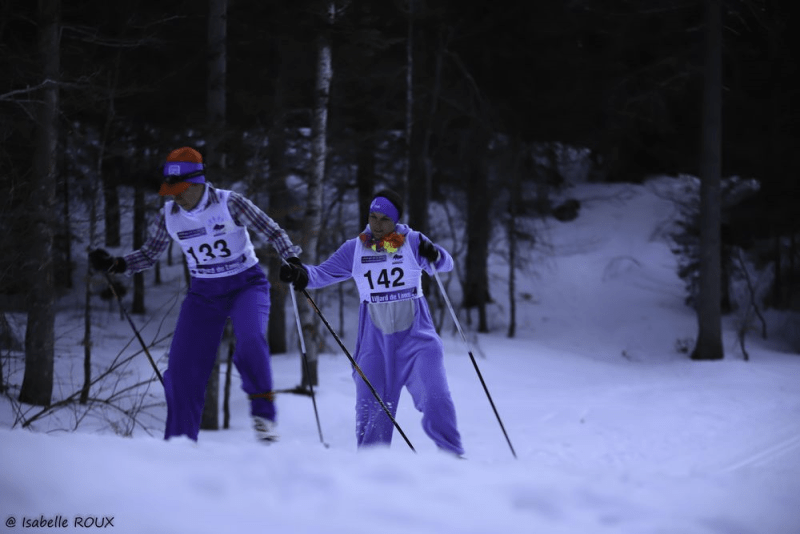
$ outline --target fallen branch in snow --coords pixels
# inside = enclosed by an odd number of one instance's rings
[[[81,403],[82,387],[68,396],[43,408],[30,416],[19,407],[14,425],[29,428],[33,423],[62,409],[69,408],[73,410],[73,431],[88,417],[98,415],[98,409],[103,417],[117,434],[130,435],[136,425],[149,433],[151,429],[139,420],[139,416],[150,408],[163,406],[163,401],[148,404],[145,401],[150,385],[158,379],[156,377],[123,385],[123,367],[138,357],[144,349],[140,350],[121,359],[121,351],[111,364],[101,373],[94,377],[89,385],[96,392]],[[108,408],[124,415],[127,425],[121,430],[119,423],[109,419],[105,413]],[[151,347],[171,338],[171,333],[151,343]]]

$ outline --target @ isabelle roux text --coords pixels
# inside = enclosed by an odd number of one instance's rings
[[[71,516],[53,515],[55,516],[46,516],[42,514],[38,516],[8,516],[5,522],[5,527],[25,529],[31,528],[40,529],[51,529],[110,528],[114,528],[114,516],[79,515]]]

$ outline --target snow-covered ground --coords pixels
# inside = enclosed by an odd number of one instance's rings
[[[539,224],[540,247],[529,253],[531,268],[520,280],[517,337],[507,338],[506,268],[496,256],[492,258],[491,334],[469,334],[467,346],[446,319],[444,333],[447,369],[468,460],[458,460],[436,451],[419,426],[419,416],[405,395],[396,418],[418,452],[414,454],[398,435],[391,449],[355,451],[354,402],[349,362],[331,339],[331,351],[321,356],[316,400],[325,446],[321,443],[310,398],[292,395],[279,396],[281,442],[269,447],[253,442],[245,399],[234,377],[230,430],[201,432],[199,442],[161,439],[164,411],[158,383],[152,385],[130,436],[131,419],[111,409],[83,417],[80,408],[65,408],[32,424],[34,432],[15,424],[20,415],[6,398],[0,405],[0,516],[3,532],[73,531],[96,520],[111,532],[206,533],[236,532],[414,534],[468,533],[615,534],[800,534],[800,355],[776,339],[762,340],[753,332],[746,341],[751,361],[744,362],[733,329],[734,318],[726,319],[725,361],[693,362],[676,349],[696,335],[696,316],[683,304],[684,290],[663,232],[676,209],[654,192],[668,183],[662,180],[642,185],[580,185],[570,193],[583,201],[581,216],[574,222]],[[56,400],[80,388],[82,373],[82,310],[64,306],[58,322],[58,370]],[[98,301],[95,312],[93,355],[98,365],[139,350],[128,324],[112,306]],[[173,325],[180,276],[175,283],[148,295],[151,315],[133,318],[148,341],[168,335]],[[294,387],[299,380],[300,362],[297,352],[272,357],[277,387]],[[515,460],[468,356],[471,347],[517,455]],[[126,380],[153,376],[145,357],[138,354],[124,367]],[[17,363],[3,369],[13,385],[21,382],[21,366]],[[338,323],[334,288],[326,296],[334,326]],[[166,343],[152,352],[164,370]],[[353,331],[343,331],[343,341],[352,348]],[[24,416],[31,417],[38,409],[23,406]],[[30,526],[50,519],[51,527]]]

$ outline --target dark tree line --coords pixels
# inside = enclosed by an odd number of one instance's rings
[[[515,150],[535,151],[557,144],[588,149],[598,180],[640,181],[651,174],[704,173],[702,137],[707,3],[694,0],[592,0],[470,3],[453,0],[355,0],[335,2],[336,17],[323,17],[328,1],[310,0],[291,2],[228,0],[223,121],[210,126],[208,24],[213,3],[186,0],[48,1],[4,0],[0,6],[0,179],[2,190],[0,281],[3,310],[20,309],[38,318],[28,302],[46,299],[71,283],[70,262],[84,250],[64,234],[68,197],[102,191],[107,246],[118,246],[119,219],[114,213],[119,185],[152,192],[159,180],[158,164],[171,147],[199,142],[216,147],[209,160],[214,183],[225,186],[242,180],[286,228],[299,233],[306,197],[286,185],[290,176],[309,177],[310,144],[302,131],[312,128],[320,36],[330,43],[333,69],[328,105],[325,181],[342,199],[351,191],[362,205],[376,185],[389,185],[405,194],[410,223],[435,238],[440,229],[430,228],[428,205],[435,200],[461,199],[457,224],[467,229],[462,283],[465,305],[484,313],[489,299],[486,255],[493,221],[502,222],[509,204],[495,202],[495,191],[529,191],[525,183],[544,183],[555,170],[539,163],[517,176]],[[798,87],[798,8],[792,0],[721,0],[720,78],[719,173],[757,178],[763,188],[725,222],[735,242],[775,241],[774,255],[794,257],[796,251],[782,243],[797,235]],[[550,214],[547,199],[522,197],[513,204],[513,217]],[[360,230],[364,212],[348,231]],[[54,278],[53,287],[41,283],[44,275]],[[326,240],[320,238],[317,253],[325,253]],[[48,8],[58,14],[53,27]],[[788,305],[784,296],[774,304]]]

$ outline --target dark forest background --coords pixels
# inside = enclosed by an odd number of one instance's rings
[[[138,227],[157,206],[146,202],[160,181],[160,166],[170,149],[185,145],[198,146],[208,162],[210,180],[222,188],[237,183],[295,236],[302,228],[314,119],[320,103],[317,84],[321,42],[332,52],[332,75],[327,110],[324,186],[328,192],[325,210],[333,211],[339,202],[362,203],[377,186],[392,186],[405,196],[409,224],[435,237],[438,229],[429,227],[429,203],[446,199],[464,204],[452,223],[464,226],[471,241],[464,252],[463,306],[480,308],[487,302],[486,245],[492,229],[518,217],[578,216],[553,200],[565,181],[559,170],[565,154],[580,154],[589,165],[591,181],[641,182],[652,175],[703,175],[703,92],[708,74],[708,4],[716,5],[721,15],[721,128],[714,136],[720,144],[719,172],[724,179],[744,179],[760,188],[720,200],[722,250],[743,249],[755,262],[776,264],[773,288],[765,305],[797,309],[798,151],[800,147],[798,3],[793,0],[566,0],[469,2],[410,0],[295,1],[81,0],[1,0],[0,5],[0,235],[0,288],[2,311],[23,311],[47,298],[36,291],[43,286],[52,294],[70,290],[79,280],[71,269],[88,246],[119,247],[119,188],[136,190]],[[210,73],[210,12],[224,8],[226,24],[224,122],[210,114],[209,97],[216,83]],[[68,235],[71,197],[101,211],[105,233],[92,238]],[[698,255],[699,222],[689,213],[680,253]],[[311,257],[324,256],[338,236],[320,240]],[[144,312],[142,279],[132,310]],[[43,131],[50,130],[52,149],[42,157]],[[689,259],[684,277],[699,264]],[[45,251],[35,246],[47,235]],[[36,169],[50,155],[49,168]],[[57,110],[49,119],[43,109]],[[358,232],[358,221],[347,232]]]

